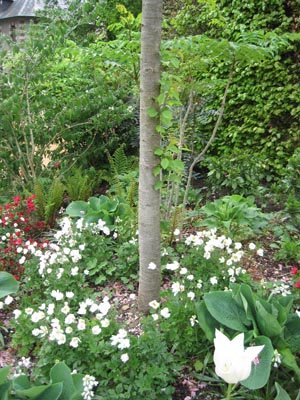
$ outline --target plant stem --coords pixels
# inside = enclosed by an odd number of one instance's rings
[[[228,386],[226,394],[225,400],[229,400],[231,399],[231,395],[233,391],[234,390],[236,385],[232,384],[228,384]]]

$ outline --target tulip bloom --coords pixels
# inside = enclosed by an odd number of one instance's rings
[[[223,333],[218,330],[216,330],[214,342],[215,348],[214,356],[215,370],[216,374],[229,384],[235,384],[248,378],[251,372],[252,363],[265,346],[255,346],[244,349],[244,333],[241,333],[232,340],[228,339]]]

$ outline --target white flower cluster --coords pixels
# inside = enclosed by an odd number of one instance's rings
[[[278,282],[273,284],[273,289],[271,290],[271,294],[273,295],[277,295],[277,294],[281,295],[285,297],[291,294],[291,289],[290,285],[282,282]]]
[[[85,375],[82,380],[83,384],[83,391],[81,394],[84,400],[92,400],[93,396],[94,398],[94,393],[93,388],[98,385],[98,383],[94,377],[90,375]]]
[[[272,360],[274,368],[278,368],[281,363],[281,356],[277,349],[275,349],[274,352]]]
[[[128,337],[128,334],[126,330],[121,328],[119,330],[117,335],[114,335],[110,338],[112,347],[113,346],[115,346],[120,350],[122,350],[130,347],[130,341]]]
[[[35,324],[40,325],[32,330],[32,335],[39,338],[48,337],[48,340],[55,342],[60,346],[68,342],[71,347],[77,348],[82,340],[78,336],[80,332],[88,330],[94,335],[98,335],[102,332],[102,328],[106,328],[110,325],[110,321],[106,317],[111,307],[108,297],[106,295],[100,303],[88,298],[84,301],[79,303],[76,313],[71,313],[71,307],[67,300],[63,303],[51,303],[47,305],[44,302],[36,311],[31,308],[26,308],[24,312],[27,317]],[[53,290],[50,295],[59,302],[63,299],[69,299],[74,297],[73,292],[62,293],[57,290]],[[86,319],[83,318],[88,312],[94,315],[87,315]],[[52,318],[54,312],[56,317]]]
[[[14,378],[15,378],[21,375],[27,374],[27,370],[29,370],[32,366],[31,360],[29,356],[29,358],[22,357],[18,362],[13,373]]]
[[[168,307],[164,307],[159,311],[159,314],[153,313],[152,316],[152,317],[155,321],[158,320],[160,314],[162,317],[166,319],[168,319],[171,315],[170,311],[169,311]],[[149,305],[152,309],[156,310],[160,307],[160,303],[155,300],[154,300],[150,302]]]

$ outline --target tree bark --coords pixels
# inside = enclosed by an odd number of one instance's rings
[[[149,107],[159,110],[155,100],[159,94],[160,86],[160,51],[162,16],[162,0],[143,0],[142,7],[141,59],[140,88],[140,152],[139,175],[139,256],[140,260],[138,301],[139,309],[145,313],[149,310],[149,302],[153,300],[158,300],[159,296],[161,279],[160,266],[160,194],[159,190],[155,190],[154,186],[158,178],[154,177],[153,172],[153,168],[159,163],[159,159],[154,155],[154,150],[160,146],[160,136],[155,127],[159,124],[159,117],[149,117],[148,112]],[[154,269],[153,263],[157,267]],[[152,267],[149,267],[150,262]]]

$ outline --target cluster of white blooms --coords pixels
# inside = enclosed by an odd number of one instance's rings
[[[51,295],[58,303],[51,303],[47,305],[44,302],[36,311],[32,308],[26,308],[23,313],[35,324],[39,325],[32,330],[32,335],[39,338],[48,337],[48,341],[56,342],[59,346],[68,343],[71,347],[76,348],[80,345],[81,339],[77,336],[80,332],[88,330],[94,335],[98,335],[102,332],[102,328],[107,328],[110,324],[107,314],[111,308],[108,296],[104,297],[101,302],[97,302],[89,298],[84,301],[79,303],[77,310],[72,314],[71,307],[68,301],[61,301],[74,298],[74,292],[69,292],[63,293],[57,290],[52,290]],[[15,318],[16,320],[21,315],[21,311]],[[89,313],[93,315],[85,315]],[[85,320],[82,316],[86,316]],[[55,318],[52,317],[55,313]]]
[[[234,282],[236,281],[236,277],[242,274],[245,274],[246,272],[246,270],[239,267],[232,266],[227,270],[227,274],[228,272],[230,282]]]
[[[275,349],[274,352],[272,360],[274,368],[278,368],[281,363],[281,356],[277,349]]]
[[[81,394],[84,400],[92,400],[93,396],[94,398],[94,393],[93,388],[98,385],[98,383],[94,377],[89,375],[85,375],[82,380],[83,386],[83,391]]]
[[[281,282],[279,282],[273,284],[273,289],[271,290],[271,294],[273,295],[277,295],[277,294],[281,295],[285,297],[291,294],[291,287],[289,284]]]
[[[29,358],[22,357],[18,362],[13,372],[13,374],[14,378],[15,378],[21,375],[27,374],[27,370],[29,370],[32,366],[31,360],[29,356]]]
[[[112,347],[113,346],[115,346],[120,350],[122,350],[130,347],[130,341],[128,337],[128,334],[126,330],[121,328],[118,332],[117,335],[114,335],[110,338]]]
[[[171,315],[168,307],[163,307],[159,312],[159,314],[155,313],[152,314],[152,318],[156,321],[157,319],[158,321],[159,315],[166,319],[168,319]],[[159,309],[160,305],[160,303],[155,300],[154,300],[150,302],[149,301],[149,305],[152,309],[157,310]]]

